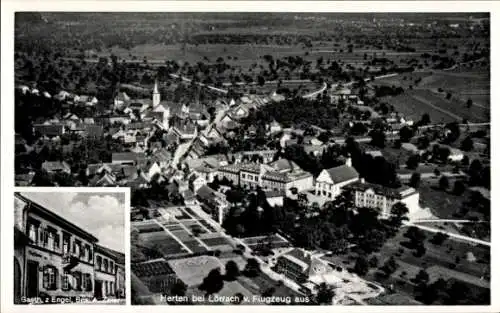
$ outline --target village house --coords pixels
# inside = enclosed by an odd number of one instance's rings
[[[214,190],[206,185],[203,185],[197,190],[196,195],[197,200],[202,204],[203,210],[212,216],[212,218],[220,224],[222,224],[224,218],[228,212],[230,205],[226,199],[225,195],[221,193]]]
[[[41,136],[54,137],[63,135],[66,131],[65,125],[63,124],[34,124],[33,127],[35,133],[39,133]]]
[[[413,188],[407,186],[403,186],[399,188],[390,188],[375,184],[367,183],[362,179],[359,181],[343,187],[354,192],[355,207],[366,207],[375,208],[379,210],[382,217],[386,217],[390,215],[390,212],[393,205],[399,202],[404,203],[407,207],[409,211],[409,215],[412,215],[420,210],[419,201],[419,192]]]
[[[116,164],[129,165],[139,165],[145,163],[146,159],[146,157],[144,153],[125,152],[121,152],[119,153],[112,153],[112,163]]]
[[[189,185],[190,190],[194,193],[198,193],[196,192],[203,186],[207,184],[207,183],[206,179],[202,176],[197,175],[196,173],[192,173],[189,177],[188,179]]]
[[[44,161],[41,166],[41,169],[46,171],[46,172],[51,174],[62,173],[70,174],[71,173],[71,169],[69,165],[64,161]]]
[[[333,270],[326,261],[322,260],[319,256],[305,250],[297,248],[279,256],[276,263],[272,269],[276,272],[285,276],[300,285],[304,285],[309,281],[315,282],[316,281],[323,281],[322,276]],[[311,290],[312,293],[315,290]]]
[[[279,191],[271,190],[267,191],[265,191],[266,199],[269,204],[271,207],[278,206],[283,206],[284,197],[284,193]]]
[[[341,192],[343,187],[347,185],[357,181],[359,179],[359,175],[355,168],[352,166],[350,158],[347,158],[345,165],[338,166],[333,168],[327,169],[322,170],[318,177],[316,179],[315,190],[315,194],[319,196],[325,197],[331,200],[335,199]]]
[[[278,133],[283,130],[282,129],[281,124],[280,124],[275,120],[273,120],[268,126],[269,129],[269,133],[272,134]]]

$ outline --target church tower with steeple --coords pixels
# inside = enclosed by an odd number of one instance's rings
[[[158,85],[156,80],[155,79],[155,83],[152,96],[152,102],[153,108],[158,106],[159,105],[161,101],[161,97],[158,89]]]

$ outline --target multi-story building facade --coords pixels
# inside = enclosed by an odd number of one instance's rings
[[[16,303],[27,303],[31,299],[55,299],[59,298],[71,301],[99,298],[97,285],[100,275],[95,269],[97,255],[97,238],[88,232],[44,207],[32,201],[20,194],[16,193],[15,198],[15,223],[14,290]],[[116,281],[114,275],[112,280]]]
[[[367,183],[362,180],[346,186],[346,187],[354,192],[355,207],[369,207],[378,209],[383,217],[390,215],[390,212],[393,205],[399,202],[404,203],[407,207],[410,215],[420,210],[419,201],[419,195],[418,191],[411,187],[405,186],[398,188],[390,188],[375,184]]]
[[[95,292],[96,298],[106,298],[115,296],[116,286],[116,265],[114,260],[115,256],[109,249],[96,244],[95,261]]]
[[[349,157],[344,165],[322,170],[316,180],[315,187],[315,194],[319,196],[324,197],[330,200],[335,199],[340,193],[343,187],[351,183],[358,181],[359,177],[358,173],[351,164],[351,160]]]
[[[281,191],[287,194],[291,193],[294,188],[298,192],[307,190],[313,188],[313,177],[311,173],[304,171],[292,162],[285,160],[287,162],[275,162],[267,164],[249,163],[234,164],[219,168],[218,173],[219,180],[224,177],[231,181],[235,184],[249,189],[253,189],[260,187],[265,190]],[[282,168],[280,163],[288,163],[292,166]]]

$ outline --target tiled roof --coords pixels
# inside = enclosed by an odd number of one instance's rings
[[[359,173],[356,170],[356,169],[350,166],[346,165],[342,165],[337,167],[331,168],[326,170],[331,178],[335,183],[338,183],[350,180],[359,177]]]
[[[55,161],[46,161],[42,163],[42,168],[46,170],[47,171],[53,171],[66,170],[70,170],[70,169],[69,165],[65,162]]]
[[[290,160],[282,158],[282,159],[277,160],[269,164],[272,167],[277,171],[282,172],[290,172],[298,170],[300,170],[300,167],[294,162]]]
[[[115,161],[136,161],[143,160],[146,158],[144,153],[126,152],[122,152],[118,153],[113,153],[112,156],[112,160]]]

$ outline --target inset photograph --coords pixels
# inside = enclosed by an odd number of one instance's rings
[[[14,218],[14,304],[61,304],[68,303],[125,304],[126,290],[125,255],[125,224],[124,219],[126,206],[126,192],[66,192],[64,188],[58,188],[59,191],[50,192],[40,191],[15,193]]]

